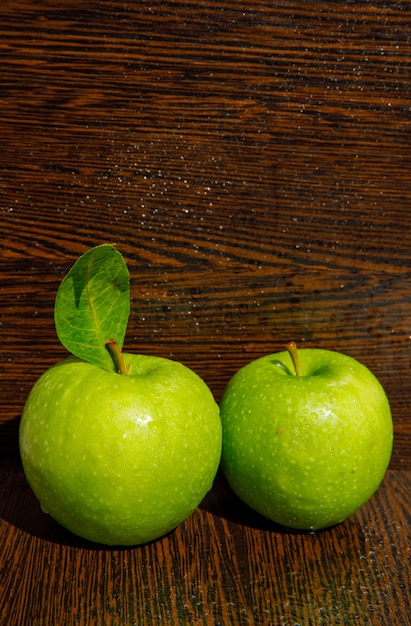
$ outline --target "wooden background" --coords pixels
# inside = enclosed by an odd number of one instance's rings
[[[134,624],[405,624],[410,623],[409,511],[411,455],[410,383],[411,341],[411,2],[370,1],[291,2],[184,0],[136,2],[89,0],[75,6],[67,0],[2,0],[0,8],[0,446],[3,479],[0,485],[0,584],[0,622],[15,625]],[[66,354],[54,335],[53,308],[57,286],[77,257],[92,245],[115,242],[129,265],[132,283],[132,308],[125,349],[180,359],[206,380],[218,401],[233,372],[254,358],[281,349],[291,338],[301,346],[332,348],[356,357],[372,369],[386,389],[394,413],[395,441],[390,470],[382,488],[364,509],[340,527],[315,535],[286,534],[243,509],[220,478],[201,508],[172,535],[150,546],[127,551],[98,549],[78,541],[41,514],[22,476],[17,447],[18,421],[28,392],[40,373]]]

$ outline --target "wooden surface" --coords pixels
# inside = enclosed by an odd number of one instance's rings
[[[336,624],[385,625],[410,624],[410,514],[411,210],[411,2],[209,2],[87,1],[78,8],[66,0],[4,0],[0,5],[0,372],[0,624],[41,626],[177,624],[302,625]],[[66,354],[55,337],[52,314],[57,286],[76,258],[90,246],[105,242],[117,243],[131,270],[133,300],[125,349],[181,359],[205,379],[218,401],[227,382],[238,368],[262,354],[282,349],[287,341],[345,351],[368,365],[384,384],[392,407],[396,435],[392,460],[383,485],[366,506],[340,526],[317,534],[290,533],[272,526],[240,504],[219,476],[211,493],[191,517],[172,534],[148,546],[124,550],[103,548],[78,540],[41,513],[22,473],[17,446],[18,421],[28,392],[40,373]]]
[[[239,504],[222,481],[217,480],[217,488],[185,523],[169,536],[148,546],[122,550],[97,547],[75,538],[41,513],[34,498],[27,488],[17,461],[5,463],[0,485],[2,496],[0,512],[3,517],[1,559],[5,570],[1,624],[79,624],[118,625],[161,624],[306,625],[336,624],[409,625],[410,593],[409,561],[410,543],[406,528],[409,523],[409,498],[410,472],[390,471],[377,495],[357,514],[340,526],[318,533],[290,533],[274,528]]]

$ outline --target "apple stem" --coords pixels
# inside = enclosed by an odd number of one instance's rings
[[[126,368],[123,355],[117,343],[116,339],[111,339],[106,342],[107,347],[111,353],[113,359],[116,366],[117,372],[121,374],[127,374]]]
[[[302,371],[299,359],[297,346],[295,342],[293,341],[292,341],[288,343],[286,347],[291,357],[295,372],[297,376],[302,376]]]

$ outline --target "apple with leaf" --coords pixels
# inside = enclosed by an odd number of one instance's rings
[[[20,426],[19,439],[22,462],[27,479],[43,510],[72,532],[91,541],[112,545],[128,545],[141,544],[158,538],[175,528],[194,511],[211,487],[220,462],[222,437],[219,409],[209,388],[199,376],[182,364],[165,358],[122,352],[130,308],[129,272],[121,254],[109,243],[92,248],[79,258],[60,285],[55,301],[55,324],[58,337],[71,355],[47,370],[34,385],[25,404]]]

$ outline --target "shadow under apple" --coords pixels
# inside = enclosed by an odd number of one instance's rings
[[[106,545],[93,542],[76,535],[61,525],[49,515],[43,512],[38,501],[30,487],[25,476],[20,458],[2,460],[2,476],[0,480],[0,519],[26,533],[43,540],[56,544],[86,550],[94,550],[117,551],[141,547],[137,546]],[[143,547],[162,539],[162,537],[140,546]],[[165,537],[175,531],[171,530]]]
[[[200,504],[201,509],[235,524],[252,528],[264,531],[268,531],[285,534],[309,534],[315,532],[304,530],[297,530],[280,525],[272,521],[255,511],[241,500],[234,492],[229,485],[221,469],[219,469],[212,488]],[[323,531],[315,531],[317,533]]]

